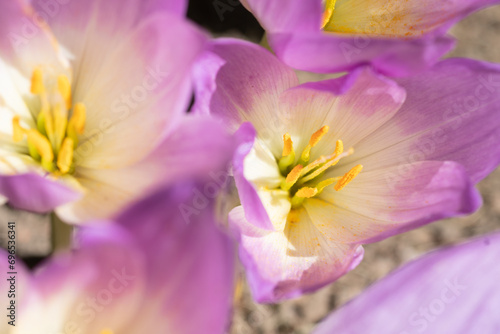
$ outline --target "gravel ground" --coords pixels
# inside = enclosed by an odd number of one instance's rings
[[[368,286],[402,264],[423,254],[439,246],[447,245],[500,228],[500,169],[479,184],[479,188],[484,197],[484,205],[478,212],[468,217],[443,220],[395,237],[365,247],[365,258],[357,268],[333,284],[315,293],[276,305],[258,305],[252,299],[245,285],[235,307],[231,334],[248,334],[283,333],[296,334],[309,333],[316,323],[332,311],[356,296]],[[459,40],[457,47],[452,56],[472,58],[500,63],[500,49],[498,45],[500,33],[500,5],[474,14],[454,27],[452,32]],[[18,232],[18,245],[19,255],[26,257],[43,257],[51,252],[51,239],[50,216],[43,216],[15,211],[7,207],[0,207],[0,245],[4,245],[6,221],[16,221]],[[301,73],[303,79],[316,80],[320,77]]]
[[[484,205],[479,211],[469,217],[442,220],[401,235],[395,236],[374,244],[366,245],[364,259],[358,267],[331,285],[312,294],[276,305],[259,305],[253,301],[246,286],[234,312],[231,334],[302,334],[309,333],[317,323],[333,310],[341,306],[359,294],[368,286],[401,265],[439,246],[448,245],[495,230],[500,229],[500,170],[497,170],[478,185],[484,199]],[[500,5],[477,13],[464,20],[452,29],[452,33],[459,41],[451,56],[456,57],[466,57],[493,62],[500,62]],[[308,79],[315,80],[314,76],[306,74]]]

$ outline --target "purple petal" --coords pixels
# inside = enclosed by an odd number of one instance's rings
[[[408,164],[424,160],[455,161],[463,165],[475,184],[491,172],[500,162],[500,118],[498,112],[500,108],[500,69],[499,65],[463,59],[450,59],[439,63],[431,70],[408,79],[399,80],[400,85],[407,90],[407,99],[400,111],[388,122],[374,133],[366,138],[355,147],[356,153],[351,162],[355,160],[363,164],[369,159],[370,169],[375,169]]]
[[[298,80],[294,72],[278,60],[268,51],[257,45],[244,41],[232,39],[221,39],[212,43],[211,50],[204,55],[196,66],[196,74],[195,81],[197,85],[197,95],[202,96],[201,101],[197,106],[197,110],[205,113],[209,110],[213,115],[222,119],[232,131],[236,131],[243,122],[250,120],[258,132],[267,128],[273,121],[273,114],[268,110],[277,110],[277,97],[285,90],[298,84]],[[215,77],[215,84],[212,82]]]
[[[381,240],[395,234],[401,233],[440,219],[468,214],[477,210],[481,204],[481,197],[463,166],[455,162],[425,161],[396,167],[371,171],[369,165],[345,188],[338,192],[331,188],[326,188],[319,197],[330,204],[323,203],[313,205],[313,201],[304,203],[313,220],[318,221],[323,220],[323,224],[335,222],[336,226],[343,228],[337,233],[336,237],[339,242],[354,243],[366,243]]]
[[[441,56],[450,50],[454,44],[454,40],[449,37],[439,37],[408,40],[384,38],[371,38],[366,35],[354,36],[317,32],[318,33],[300,34],[302,33],[291,34],[279,33],[270,35],[269,40],[277,56],[290,66],[302,70],[326,73],[348,71],[360,66],[367,65],[372,66],[381,73],[391,76],[400,77],[414,74],[426,69],[438,61]]]
[[[41,213],[48,212],[61,205],[78,200],[82,194],[65,186],[58,182],[50,180],[36,174],[30,173],[31,174],[8,175],[0,175],[0,194],[8,198],[9,204],[16,208]]]
[[[181,184],[166,190],[162,190],[127,210],[118,218],[118,222],[136,236],[142,249],[147,253],[148,287],[153,297],[162,299],[162,303],[157,307],[158,317],[166,317],[172,332],[190,334],[205,333],[223,333],[227,325],[232,300],[234,267],[233,244],[215,227],[213,201],[209,198],[200,195],[203,184]],[[151,332],[155,332],[156,324],[150,323]]]
[[[272,32],[285,32],[294,31],[298,32],[311,31],[319,31],[322,15],[322,10],[323,6],[321,1],[283,0],[275,0],[271,1],[263,0],[244,0],[245,7],[254,14],[264,28]]]
[[[240,200],[245,208],[246,219],[256,226],[264,229],[271,230],[275,229],[257,193],[255,186],[244,177],[244,160],[251,150],[255,140],[255,131],[251,123],[244,123],[236,133],[235,136],[241,144],[238,148],[234,156],[233,163],[233,172]]]
[[[319,325],[313,334],[352,333],[448,333],[461,334],[478,333],[491,334],[498,333],[500,329],[500,319],[497,312],[500,307],[500,291],[498,287],[498,279],[500,272],[498,261],[500,254],[500,233],[487,235],[465,244],[440,250],[427,255],[402,267],[363,292],[360,296],[335,312]]]

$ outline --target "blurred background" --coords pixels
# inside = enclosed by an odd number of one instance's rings
[[[344,304],[364,290],[368,285],[381,278],[397,267],[437,247],[456,243],[500,228],[500,170],[497,170],[479,184],[479,188],[483,196],[484,204],[478,212],[468,217],[443,220],[375,244],[366,245],[364,259],[358,267],[333,284],[312,294],[276,305],[259,305],[253,301],[244,281],[244,274],[241,272],[242,288],[235,298],[236,304],[230,334],[302,334],[309,333],[316,324],[333,310]],[[224,36],[242,38],[259,43],[265,33],[256,20],[235,0],[192,0],[189,7],[188,16],[216,37]],[[500,63],[500,5],[473,14],[455,26],[450,33],[458,39],[457,47],[448,57],[465,57]],[[54,251],[52,245],[57,244],[64,248],[69,240],[60,239],[59,234],[54,234],[51,225],[51,215],[39,215],[13,210],[7,206],[0,206],[0,218],[2,222],[16,221],[18,253],[30,266],[34,266]],[[306,73],[300,73],[302,81],[323,79],[321,75]],[[0,224],[0,244],[5,247],[7,224]],[[68,229],[63,224],[58,229]]]

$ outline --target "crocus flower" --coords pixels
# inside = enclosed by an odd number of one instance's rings
[[[234,248],[229,238],[218,230],[213,219],[213,201],[209,201],[205,207],[187,224],[178,206],[192,204],[197,184],[180,183],[169,189],[159,191],[129,208],[115,220],[104,225],[82,227],[77,237],[80,246],[73,253],[56,255],[32,275],[27,273],[20,262],[16,263],[17,298],[8,298],[6,292],[1,298],[2,309],[6,312],[11,300],[15,300],[16,316],[13,326],[8,324],[11,318],[2,321],[0,327],[5,334],[43,334],[66,333],[126,334],[161,333],[196,334],[202,333],[223,334],[228,324],[233,292],[234,260]],[[2,278],[0,286],[5,293],[10,284],[5,278],[5,273],[9,271],[6,252],[0,251]]]
[[[203,169],[208,171],[223,160],[216,157],[232,154],[226,149],[231,145],[221,127],[209,119],[184,116],[191,97],[191,65],[205,45],[205,36],[183,18],[186,1],[170,0],[127,0],[123,1],[79,0],[52,2],[33,0],[30,5],[21,0],[0,2],[0,198],[17,208],[39,212],[55,211],[65,222],[77,223],[92,218],[110,217],[140,194],[163,182],[167,182]]]
[[[394,82],[364,67],[337,79],[299,84],[295,73],[263,48],[237,40],[222,40],[215,43],[196,69],[199,80],[197,113],[211,113],[218,117],[245,142],[238,148],[233,164],[233,171],[242,205],[232,210],[228,219],[240,238],[240,258],[246,267],[254,297],[263,303],[300,295],[328,284],[356,266],[364,255],[361,244],[377,241],[442,218],[471,213],[479,207],[481,199],[474,185],[498,165],[500,158],[500,115],[500,66],[463,59],[452,59],[441,62],[431,70],[414,77]]]
[[[498,287],[498,279],[500,272],[498,261],[500,254],[500,233],[494,233],[454,247],[441,249],[409,263],[373,285],[352,301],[330,315],[313,333],[320,334],[347,333],[351,334],[364,333],[399,333],[403,334],[422,333],[443,333],[464,334],[475,333],[494,334],[500,332],[500,319],[497,312],[500,307],[500,291]]]
[[[476,10],[499,2],[495,0],[363,0],[245,0],[244,4],[256,17],[267,31],[268,42],[278,56],[286,63],[295,68],[312,71],[327,72],[347,71],[361,65],[370,64],[382,73],[393,76],[404,76],[423,70],[434,63],[453,47],[454,40],[445,33],[455,23]]]

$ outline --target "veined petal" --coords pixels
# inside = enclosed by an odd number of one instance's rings
[[[114,49],[109,49],[109,40],[116,37],[97,32],[87,37],[91,40],[95,40],[96,45],[83,54],[81,58],[76,60],[76,86],[73,100],[83,102],[87,109],[87,125],[79,147],[75,152],[78,165],[90,168],[116,168],[128,166],[141,160],[151,153],[168,132],[173,129],[187,108],[190,96],[190,76],[191,66],[204,44],[205,38],[200,32],[178,17],[164,13],[157,13],[139,24],[133,31],[119,39],[121,43]],[[185,46],[180,48],[175,45]]]
[[[404,103],[406,96],[405,91],[394,82],[383,77],[375,74],[368,69],[361,69],[341,78],[304,84],[290,89],[280,95],[280,110],[286,120],[284,127],[291,136],[297,151],[301,152],[308,143],[310,135],[324,125],[330,126],[331,131],[325,134],[312,153],[312,159],[318,158],[320,154],[332,154],[336,140],[341,139],[346,147],[356,147],[357,143],[380,127],[393,117]],[[283,146],[274,143],[273,147],[281,148]],[[274,155],[279,156],[278,150]]]
[[[476,331],[487,334],[497,334],[500,322],[496,312],[500,306],[500,294],[497,288],[500,269],[497,264],[500,251],[500,234],[496,233],[478,238],[470,242],[449,248],[438,250],[409,263],[373,285],[366,290],[358,297],[333,313],[316,328],[313,334],[329,334],[339,332],[356,334],[367,333],[407,333],[416,332],[468,334]]]
[[[409,230],[436,220],[454,216],[469,214],[477,210],[481,203],[481,198],[470,179],[464,167],[455,162],[425,161],[407,165],[371,171],[363,171],[342,191],[336,192],[333,188],[327,187],[318,197],[330,204],[318,206],[310,201],[306,201],[305,205],[318,207],[318,210],[309,210],[313,221],[321,221],[325,224],[335,224],[339,238],[344,242],[365,243],[381,240],[389,236]]]
[[[339,166],[363,162],[366,167],[365,171],[394,166],[400,166],[426,160],[455,161],[463,165],[475,184],[492,171],[500,163],[500,118],[497,113],[500,108],[500,69],[497,65],[465,59],[450,59],[439,63],[431,70],[411,78],[399,80],[400,85],[406,89],[408,98],[400,111],[388,122],[357,145],[355,154],[341,162]]]
[[[69,202],[75,201],[81,197],[81,193],[67,186],[61,182],[49,179],[38,174],[30,173],[26,174],[0,175],[0,194],[8,198],[9,204],[16,208],[31,211],[42,213],[48,212],[59,206]]]
[[[196,107],[197,112],[209,112],[225,121],[230,130],[236,131],[243,122],[251,122],[261,138],[271,137],[273,127],[280,126],[281,119],[277,112],[278,108],[277,97],[285,90],[298,84],[298,80],[294,72],[275,58],[270,52],[255,44],[240,40],[232,39],[221,39],[212,42],[210,50],[200,60],[196,65],[195,74],[198,95],[202,96],[201,101]],[[215,79],[215,84],[210,80]]]
[[[241,205],[230,212],[230,223],[240,241],[240,258],[245,266],[249,283],[254,297],[258,302],[276,302],[283,299],[296,297],[306,292],[313,291],[332,282],[359,264],[363,255],[363,250],[361,246],[338,243],[328,235],[317,229],[304,209],[291,213],[284,231],[269,231],[256,227],[247,221]]]

